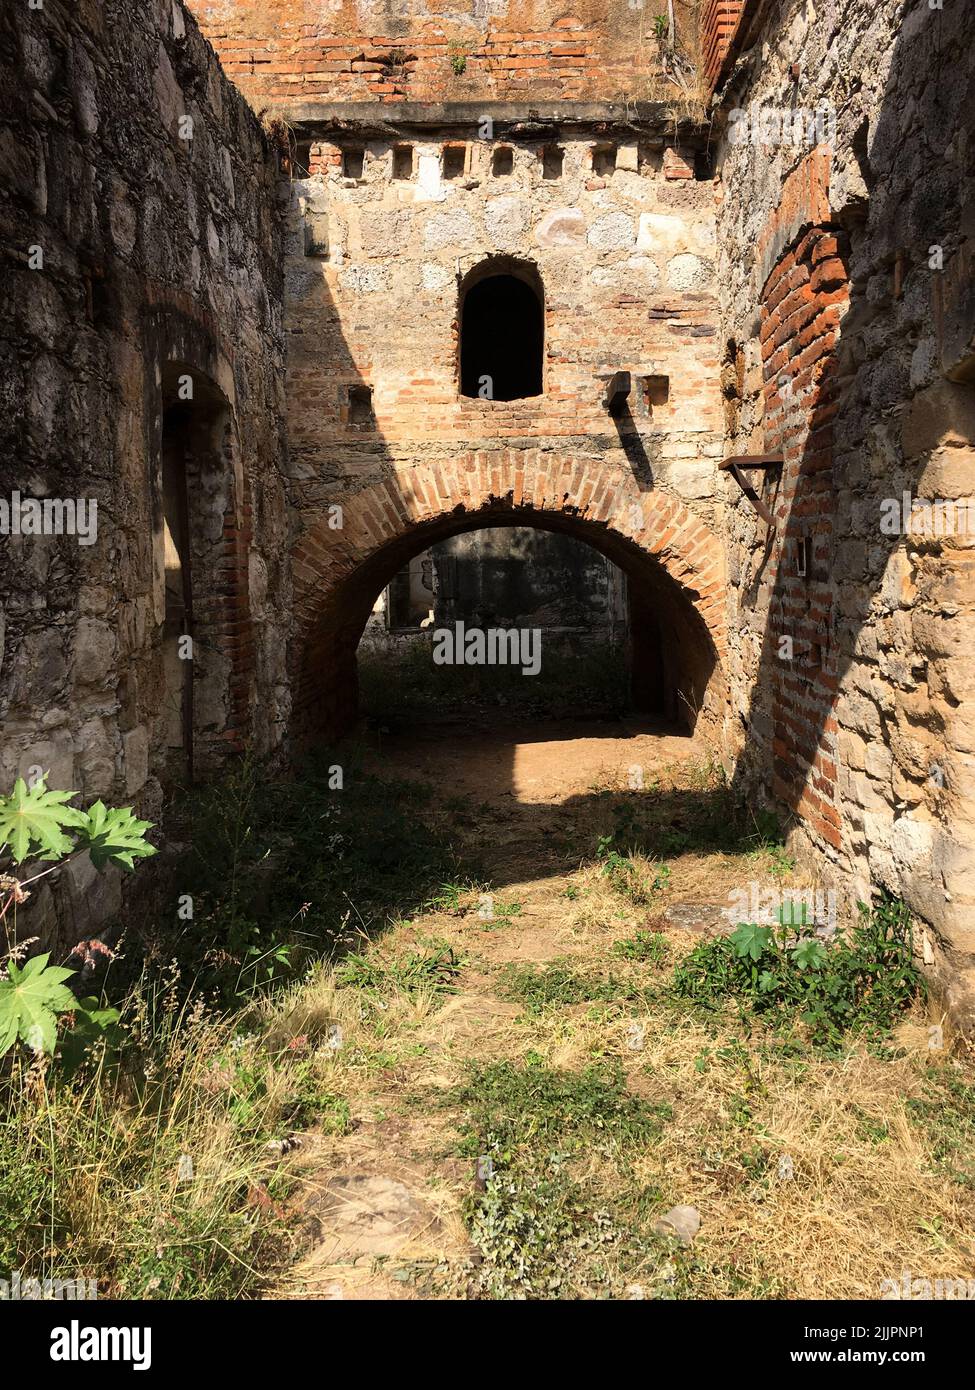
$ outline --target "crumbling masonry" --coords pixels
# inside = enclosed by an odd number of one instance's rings
[[[864,896],[879,886],[905,898],[922,925],[923,954],[955,1018],[975,1020],[975,804],[971,542],[975,472],[975,175],[972,171],[975,69],[960,0],[711,0],[677,5],[677,50],[658,37],[650,7],[619,0],[467,0],[441,16],[420,0],[314,6],[283,0],[166,0],[9,0],[0,17],[2,360],[0,787],[40,767],[56,785],[128,802],[158,820],[166,788],[189,773],[204,779],[242,746],[283,761],[307,741],[341,735],[356,715],[355,650],[377,595],[404,564],[439,540],[487,526],[531,526],[579,537],[627,573],[633,630],[652,622],[668,655],[664,679],[749,799],[792,814],[796,845],[824,879]],[[73,864],[33,907],[41,935],[73,935],[118,910],[119,882]],[[33,534],[24,499],[97,503],[97,535]],[[504,302],[518,319],[519,356],[479,371],[478,340],[491,353],[491,306]],[[914,498],[955,504],[951,526],[911,522]]]

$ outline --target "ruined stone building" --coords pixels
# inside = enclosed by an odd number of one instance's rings
[[[921,924],[924,956],[955,1016],[970,1019],[975,988],[975,799],[971,542],[975,486],[975,68],[963,0],[711,0],[677,4],[674,36],[635,0],[191,0],[5,0],[0,15],[2,290],[0,787],[40,766],[55,785],[127,803],[158,820],[167,787],[187,772],[204,779],[243,746],[283,763],[306,742],[340,736],[356,717],[355,649],[378,596],[415,556],[481,527],[537,528],[587,542],[626,574],[632,639],[657,632],[684,718],[724,761],[742,797],[790,815],[797,847],[826,881],[903,896]],[[54,912],[97,917],[117,907],[118,885],[73,866]],[[69,524],[84,503],[97,503],[97,535]]]

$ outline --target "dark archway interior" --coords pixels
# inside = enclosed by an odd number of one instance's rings
[[[543,307],[539,291],[525,279],[506,273],[487,275],[470,285],[463,296],[461,311],[460,387],[462,395],[505,401],[541,395],[543,382]]]
[[[210,735],[225,723],[227,663],[220,655],[222,560],[225,515],[233,490],[229,405],[221,390],[202,373],[184,363],[169,362],[163,371],[160,453],[161,521],[165,600],[162,640],[162,699],[165,757],[164,784],[190,784],[205,752],[200,737]]]
[[[299,738],[304,741],[331,740],[351,730],[360,711],[356,652],[378,596],[411,559],[451,536],[498,526],[530,527],[577,537],[612,561],[625,574],[629,608],[628,670],[634,710],[659,715],[691,732],[699,725],[716,731],[726,712],[727,691],[710,633],[692,601],[695,595],[678,584],[655,558],[634,543],[600,525],[581,522],[571,515],[500,507],[446,518],[416,528],[376,551],[326,597],[318,620],[304,643],[298,703]]]
[[[161,451],[164,530],[165,608],[163,643],[166,737],[168,772],[178,780],[193,780],[193,697],[192,662],[182,658],[180,648],[182,640],[193,635],[193,581],[190,551],[187,469],[192,453],[193,419],[190,407],[180,402],[164,409]]]

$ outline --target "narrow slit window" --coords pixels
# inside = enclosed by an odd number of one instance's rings
[[[348,423],[352,426],[363,428],[371,427],[374,423],[374,416],[372,394],[372,389],[368,386],[360,384],[348,387],[348,402],[347,413]]]

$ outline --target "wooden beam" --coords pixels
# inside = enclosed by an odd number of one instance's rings
[[[743,470],[757,469],[766,470],[783,466],[783,455],[747,455],[729,457],[718,466],[720,470],[730,472],[744,495],[755,510],[771,529],[775,530],[775,520],[770,510],[744,474]]]
[[[603,404],[613,416],[622,412],[631,389],[631,377],[629,371],[617,371],[609,379],[606,388]]]

